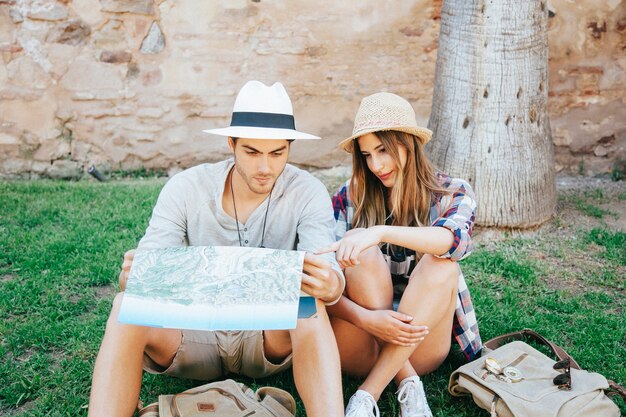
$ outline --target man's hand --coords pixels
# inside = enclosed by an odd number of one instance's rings
[[[125,290],[126,285],[130,271],[131,266],[134,258],[135,250],[134,249],[127,251],[124,255],[124,257],[122,265],[122,269],[119,275],[119,284],[122,292]]]
[[[360,263],[358,259],[360,254],[365,250],[380,243],[382,236],[382,228],[378,226],[367,228],[361,228],[353,229],[347,232],[342,239],[325,248],[316,251],[316,255],[335,251],[337,261],[342,268],[352,267]]]
[[[372,335],[386,342],[402,346],[414,346],[428,335],[428,326],[419,326],[411,324],[413,318],[405,314],[389,310],[367,310],[367,314],[364,315],[361,321],[363,329]]]
[[[343,290],[343,284],[341,278],[336,271],[333,270],[330,262],[329,262],[321,256],[306,252],[304,261],[301,290],[306,293],[325,302],[330,302],[336,300],[341,294]]]

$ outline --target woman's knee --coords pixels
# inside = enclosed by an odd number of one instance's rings
[[[378,247],[372,247],[362,253],[359,258],[360,264],[354,267],[346,268],[345,272],[346,280],[346,296],[356,303],[366,308],[373,309],[386,309],[391,308],[393,293],[392,281],[389,269]]]
[[[384,258],[380,249],[378,246],[373,246],[360,253],[359,258],[359,263],[374,266],[382,266],[386,265]]]
[[[381,274],[389,274],[389,268],[382,253],[377,245],[370,248],[368,248],[359,254],[359,264],[352,267],[346,268],[345,273],[348,283],[352,277],[359,277],[360,280],[362,276],[378,276]]]
[[[411,364],[414,369],[418,375],[422,376],[433,372],[437,370],[445,360],[447,358],[450,348],[449,344],[447,349],[441,349],[441,350],[432,352],[428,355],[421,355],[417,352],[413,354],[410,359]]]
[[[363,280],[368,278],[375,279],[382,279],[387,280],[390,278],[389,269],[385,260],[380,250],[377,246],[372,246],[359,254],[359,264],[353,267],[345,268],[345,274],[348,286],[350,281],[355,278],[362,282]]]
[[[422,257],[414,271],[414,275],[419,276],[419,279],[422,283],[435,288],[457,288],[458,284],[459,269],[457,263],[443,258],[439,258],[429,254],[422,255]]]

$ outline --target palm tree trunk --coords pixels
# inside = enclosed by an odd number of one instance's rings
[[[426,148],[436,166],[451,175],[467,179],[473,186],[478,200],[477,223],[486,226],[521,228],[530,227],[543,223],[555,213],[556,196],[552,138],[547,111],[547,21],[548,13],[546,0],[444,0],[442,11],[432,111],[428,125],[434,133],[433,140]]]

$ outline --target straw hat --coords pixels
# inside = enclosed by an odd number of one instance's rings
[[[347,152],[352,152],[354,140],[359,137],[369,133],[392,130],[408,133],[414,135],[419,138],[421,143],[425,144],[431,139],[432,131],[426,128],[418,126],[416,120],[415,113],[410,103],[401,97],[391,93],[381,92],[363,98],[356,116],[352,136],[341,141],[338,145]]]
[[[291,101],[283,85],[277,81],[270,87],[258,81],[248,81],[241,89],[235,101],[230,126],[225,128],[202,130],[207,133],[223,136],[242,138],[263,139],[321,139],[316,136],[296,130]]]

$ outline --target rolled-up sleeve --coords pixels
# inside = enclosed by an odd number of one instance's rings
[[[184,195],[190,191],[186,187],[186,183],[180,176],[176,175],[167,182],[160,193],[145,234],[138,244],[138,250],[143,250],[170,247],[174,247],[187,246],[187,220]]]
[[[334,243],[333,229],[335,225],[333,218],[330,198],[324,185],[320,182],[316,180],[305,194],[308,198],[301,214],[297,229],[298,239],[297,249],[312,252],[329,246]],[[334,252],[330,252],[322,255],[321,256],[331,263],[333,269],[337,274],[341,280],[341,285],[345,288],[345,278],[342,271],[335,258]],[[325,303],[327,305],[333,305],[338,301],[344,289],[336,299]]]
[[[461,260],[470,254],[473,248],[471,236],[475,220],[476,202],[472,188],[466,181],[458,179],[453,179],[447,190],[452,192],[451,197],[452,201],[448,208],[441,208],[447,210],[432,222],[432,226],[446,228],[452,231],[454,235],[454,241],[450,250],[446,253],[438,257],[445,258],[455,261]]]

